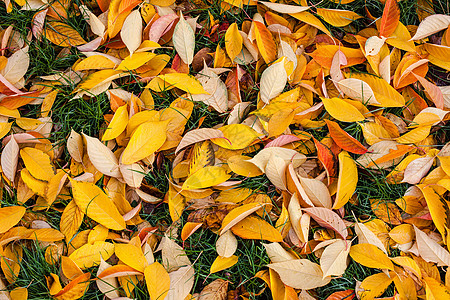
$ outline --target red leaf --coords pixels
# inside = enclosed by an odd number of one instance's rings
[[[337,173],[336,164],[336,160],[334,155],[332,151],[326,146],[320,142],[315,139],[314,138],[314,142],[317,150],[317,155],[319,160],[323,165],[324,166],[328,176],[328,184],[332,183],[336,177],[336,171]]]
[[[367,152],[367,149],[358,141],[347,133],[342,129],[340,127],[337,123],[329,120],[325,120],[332,138],[338,146],[347,151],[356,154],[363,154]]]
[[[383,14],[381,19],[381,23],[379,31],[380,36],[389,37],[395,30],[399,22],[400,16],[400,10],[397,3],[397,0],[387,0],[385,3]]]

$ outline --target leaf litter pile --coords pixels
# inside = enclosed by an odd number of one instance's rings
[[[83,3],[78,1],[4,0],[0,20],[0,113],[2,192],[0,216],[1,299],[294,299],[450,299],[450,200],[450,142],[447,123],[450,107],[450,20],[448,3],[407,0],[367,1],[278,2],[250,1],[99,0]]]

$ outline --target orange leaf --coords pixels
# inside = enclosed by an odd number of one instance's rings
[[[1,102],[0,105],[9,109],[16,109],[29,103],[36,99],[39,96],[40,90],[36,90],[38,91],[35,91],[4,97]]]
[[[397,0],[386,0],[382,18],[379,32],[380,36],[389,37],[395,30],[399,22],[400,16],[400,10],[397,3]]]
[[[335,292],[326,298],[326,300],[343,300],[341,299],[351,300],[355,298],[355,291],[350,289],[348,290]]]
[[[337,123],[329,120],[325,120],[331,136],[332,138],[338,146],[347,151],[356,154],[363,154],[367,152],[367,150],[362,144],[347,133],[342,129],[341,129]]]
[[[99,280],[100,279],[105,279],[118,277],[136,275],[142,275],[143,273],[134,269],[134,268],[130,267],[126,265],[116,265],[110,267],[106,269],[98,275]]]
[[[259,50],[265,62],[268,64],[276,59],[277,49],[271,33],[261,22],[254,21],[255,27],[255,31],[256,43]]]
[[[58,299],[64,300],[67,299],[77,299],[83,296],[89,285],[89,281],[91,274],[89,273],[84,273],[73,280],[54,296]]]
[[[398,145],[396,149],[395,150],[391,149],[389,150],[389,154],[386,155],[377,159],[376,160],[371,162],[367,167],[371,167],[371,166],[380,164],[385,162],[390,161],[403,155],[414,149],[414,146],[408,145]]]
[[[131,10],[142,2],[141,0],[125,0],[121,1],[121,2],[119,6],[118,13],[119,14],[123,14],[121,13],[126,12],[131,11]]]

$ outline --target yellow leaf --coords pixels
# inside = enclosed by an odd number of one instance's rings
[[[170,120],[165,121],[153,122],[146,122],[138,126],[138,127],[132,135],[130,140],[122,155],[122,163],[128,165],[132,164],[149,156],[159,149],[163,145],[166,140],[166,129],[168,124]]]
[[[357,108],[345,101],[339,98],[324,98],[320,97],[328,113],[334,118],[340,121],[345,122],[352,122],[363,121],[365,118]]]
[[[326,22],[333,26],[339,27],[343,27],[348,25],[353,21],[362,17],[354,12],[345,10],[333,9],[317,8],[317,14],[323,18]]]
[[[268,128],[270,138],[271,137],[278,136],[284,133],[289,127],[295,115],[295,111],[290,108],[286,108],[288,109],[283,109],[275,113],[270,119],[268,123]]]
[[[139,271],[144,272],[144,270],[149,265],[142,251],[142,249],[131,244],[115,244],[115,253],[118,258],[124,263],[129,266]]]
[[[127,76],[130,74],[121,71],[108,69],[106,70],[101,70],[91,74],[84,79],[83,82],[78,85],[77,90],[78,91],[87,91],[96,86],[113,80],[122,77]]]
[[[249,216],[244,219],[232,227],[231,229],[234,234],[242,238],[247,239],[254,239],[265,240],[273,242],[281,242],[283,239],[279,231],[271,225],[265,221],[257,217]]]
[[[450,299],[450,292],[449,288],[435,279],[431,277],[425,277],[424,280],[426,284],[426,300],[431,300]]]
[[[47,284],[49,291],[50,295],[54,295],[58,293],[62,290],[62,287],[58,275],[51,273],[50,272],[50,276],[46,278],[47,280]]]
[[[202,223],[190,222],[186,222],[182,229],[181,234],[180,236],[183,242],[187,239],[204,224]]]
[[[90,273],[83,273],[85,274],[81,275],[70,282],[59,292],[55,295],[53,296],[58,300],[69,300],[78,299],[82,297],[88,288],[88,287],[90,283],[89,279],[91,275]]]
[[[229,179],[232,175],[227,174],[226,169],[219,166],[208,166],[201,169],[193,174],[189,176],[183,184],[182,189],[185,190],[189,190],[200,189],[217,185],[224,182]]]
[[[39,120],[31,118],[17,118],[16,121],[17,126],[27,131],[33,130],[36,129],[39,125],[44,124]]]
[[[113,69],[116,65],[116,63],[107,57],[106,57],[102,55],[92,55],[75,64],[73,67],[73,71],[90,70],[109,69]]]
[[[93,245],[89,244],[84,245],[78,249],[73,252],[69,257],[76,265],[82,269],[86,269],[99,264],[101,260],[101,257],[106,260],[114,253],[114,244],[106,242],[97,241]]]
[[[405,269],[412,272],[419,278],[423,277],[422,276],[422,272],[418,264],[412,258],[405,256],[399,256],[397,257],[391,258],[391,259],[394,263],[399,265],[403,267]]]
[[[406,144],[412,144],[417,143],[423,140],[429,135],[431,128],[431,126],[422,126],[417,128],[416,128],[404,134],[395,140],[399,143]]]
[[[125,129],[127,125],[128,121],[128,114],[127,107],[128,107],[125,103],[125,105],[119,107],[116,111],[111,121],[102,138],[102,141],[106,141],[111,140],[119,136]]]
[[[350,199],[354,192],[355,192],[358,180],[358,172],[357,167],[354,161],[346,151],[341,151],[338,156],[339,160],[339,173],[337,189],[336,199],[332,209],[338,209],[344,206]]]
[[[304,11],[304,12],[295,13],[291,14],[291,16],[307,24],[319,29],[320,30],[330,36],[332,36],[330,32],[324,25],[321,21],[312,14],[308,12]]]
[[[414,228],[409,224],[401,224],[392,229],[389,233],[389,237],[399,244],[405,244],[413,241],[414,235]]]
[[[79,276],[83,274],[82,270],[68,257],[66,256],[61,256],[61,268],[62,272],[66,278],[67,277],[70,280],[74,279]]]
[[[120,11],[120,7],[123,1],[121,0],[111,0],[109,6],[109,12],[107,16],[107,35],[111,38],[115,37],[119,32],[122,28],[124,22],[126,18],[131,12],[131,10],[127,10],[123,12]]]
[[[28,298],[28,291],[26,287],[18,287],[11,291],[10,294],[12,300],[27,300]]]
[[[127,56],[120,64],[116,69],[117,70],[121,70],[125,71],[130,70],[134,70],[142,66],[155,57],[157,55],[151,52],[138,52],[140,53],[136,53],[131,56]]]
[[[238,262],[238,258],[236,255],[232,255],[232,256],[227,258],[219,256],[218,256],[212,264],[210,270],[210,274],[216,273],[217,272],[231,267],[237,263]]]
[[[8,206],[10,207],[6,207],[0,208],[0,233],[4,233],[17,224],[21,219],[25,213],[26,209],[24,207],[20,206]]]
[[[169,290],[170,286],[170,279],[169,275],[162,265],[158,262],[155,262],[145,268],[144,273],[145,278],[150,299],[165,299]]]
[[[65,235],[66,239],[68,242],[72,240],[72,238],[78,230],[82,223],[84,217],[84,213],[79,209],[74,200],[73,200],[68,203],[61,216],[60,223],[60,228],[61,232]]]
[[[41,180],[48,181],[55,175],[54,169],[52,165],[50,157],[47,154],[40,150],[35,148],[26,147],[20,151],[20,155],[22,158],[26,167],[32,176],[36,178]]]
[[[256,41],[256,44],[264,61],[268,64],[276,59],[277,49],[271,33],[266,27],[263,23],[257,21],[253,21]]]
[[[51,42],[58,46],[64,47],[77,46],[87,43],[76,30],[71,27],[67,24],[57,21],[52,21],[46,23],[44,34]]]
[[[382,294],[386,290],[393,280],[393,278],[389,278],[385,273],[378,273],[367,277],[362,281],[361,286],[363,290],[360,295],[361,295],[361,299],[374,299]]]
[[[97,241],[105,241],[108,237],[109,230],[105,227],[102,225],[99,224],[94,227],[94,228],[90,230],[88,237],[88,242],[89,244],[93,244]]]
[[[49,228],[43,228],[39,229],[31,229],[29,234],[26,238],[26,239],[35,240],[46,242],[53,242],[61,240],[64,238],[64,235],[59,231],[55,229]]]
[[[127,136],[131,136],[138,126],[146,122],[151,121],[156,122],[160,120],[160,114],[158,111],[152,110],[146,110],[135,114],[132,116],[130,118],[127,125]]]
[[[410,52],[414,52],[416,51],[414,42],[409,40],[412,38],[406,26],[399,22],[395,30],[386,41],[386,43],[392,46],[405,51]]]
[[[180,218],[183,211],[185,207],[185,199],[183,195],[178,191],[174,188],[172,184],[169,184],[169,189],[167,195],[170,215],[173,222],[177,221]]]
[[[350,251],[350,255],[355,261],[364,266],[371,268],[385,269],[394,270],[394,266],[389,258],[385,253],[375,246],[371,244],[365,243],[361,243],[363,244],[358,244],[351,247]]]
[[[65,170],[59,170],[56,175],[55,175],[50,179],[45,192],[45,197],[47,202],[50,207],[56,199],[60,192],[63,187],[68,175],[63,171]]]
[[[247,177],[254,177],[262,175],[263,173],[256,165],[246,160],[248,160],[252,158],[250,157],[240,155],[236,155],[229,158],[228,157],[227,163],[230,169],[235,173],[242,176]]]
[[[51,110],[52,107],[55,101],[56,97],[58,93],[58,90],[55,90],[51,92],[44,98],[41,108],[41,117],[46,117],[50,114]]]
[[[242,124],[233,124],[227,125],[218,129],[223,132],[224,138],[216,138],[210,139],[213,143],[223,148],[232,150],[236,150],[243,149],[248,146],[258,138],[258,133],[250,127],[246,125]]]
[[[123,230],[126,226],[123,218],[118,211],[116,207],[104,192],[99,187],[92,183],[86,182],[79,182],[71,179],[72,191],[75,202],[82,212],[95,221],[112,230]]]
[[[225,34],[225,47],[228,55],[233,62],[235,58],[241,52],[243,43],[243,39],[239,32],[238,27],[236,23],[232,23],[228,28]]]
[[[188,175],[191,175],[196,172],[205,167],[209,166],[213,166],[215,162],[215,156],[214,151],[212,145],[209,141],[204,141],[194,145],[193,154],[189,166]],[[183,176],[179,178],[187,177],[188,176]],[[176,166],[180,166],[180,164]]]
[[[220,235],[224,234],[228,230],[248,216],[264,207],[265,206],[260,203],[248,203],[233,209],[226,216],[223,220],[222,223],[222,227],[220,233]]]
[[[387,107],[401,107],[405,105],[405,100],[402,95],[398,92],[390,85],[383,79],[372,75],[360,73],[344,73],[346,78],[354,78],[359,79],[367,83],[373,91],[375,98],[380,104],[372,103],[376,106]]]
[[[204,89],[197,79],[196,79],[190,75],[182,73],[170,73],[163,75],[159,75],[148,83],[146,87],[158,92],[161,92],[175,87],[180,89],[191,94],[208,94]]]
[[[28,170],[29,169],[22,169],[21,172],[21,177],[24,183],[36,194],[43,197],[45,196],[45,192],[47,185],[48,184],[44,181],[39,180],[32,176]]]

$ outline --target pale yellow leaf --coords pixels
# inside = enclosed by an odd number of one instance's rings
[[[322,270],[318,264],[314,263],[307,259],[297,259],[288,261],[270,264],[267,266],[271,269],[277,272],[281,279],[283,283],[291,287],[298,289],[303,289],[307,290],[312,289],[323,286],[327,284],[331,281],[331,277],[326,277],[324,278]]]
[[[188,65],[192,63],[194,55],[195,41],[195,34],[192,28],[184,18],[181,12],[179,20],[173,32],[172,39],[175,49],[182,60]]]
[[[83,133],[86,143],[87,153],[92,164],[97,170],[106,175],[113,177],[120,178],[121,174],[119,170],[119,166],[117,157],[113,153],[113,152],[98,139],[94,137],[90,137]]]
[[[236,238],[231,231],[232,230],[228,230],[225,232],[217,239],[216,244],[216,250],[219,256],[227,258],[232,256],[235,252],[237,250],[238,242]]]
[[[126,18],[122,26],[120,34],[122,40],[126,46],[131,56],[137,48],[138,49],[142,41],[142,32],[143,28],[141,15],[139,10],[133,10]]]

